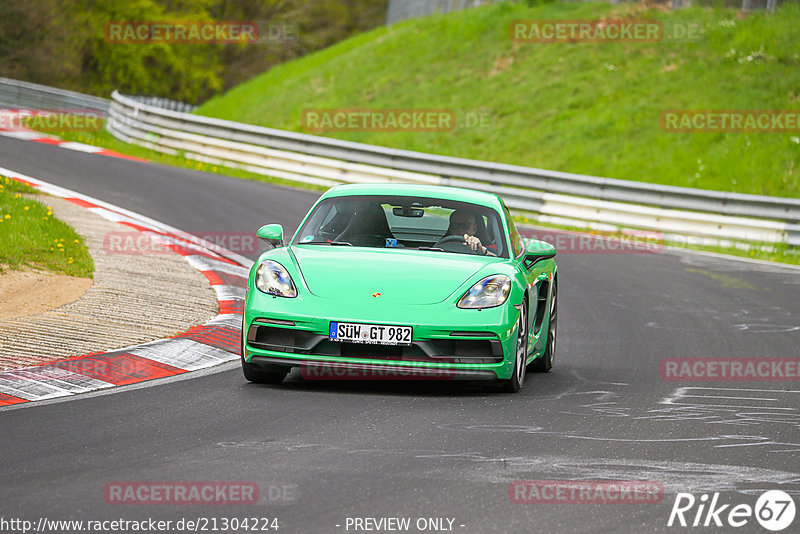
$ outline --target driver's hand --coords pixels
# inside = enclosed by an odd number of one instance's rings
[[[479,239],[475,236],[471,236],[465,233],[464,236],[465,244],[473,250],[482,255],[486,255],[486,249],[481,243]]]

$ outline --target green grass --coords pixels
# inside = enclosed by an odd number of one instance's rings
[[[488,125],[470,128],[463,124],[449,132],[327,132],[330,137],[412,150],[616,178],[709,189],[791,197],[800,195],[800,133],[669,133],[662,130],[660,120],[662,110],[705,109],[769,109],[798,110],[800,106],[800,11],[795,3],[785,3],[773,15],[760,10],[743,17],[734,10],[694,7],[673,11],[645,8],[638,4],[615,5],[591,2],[548,3],[530,7],[523,3],[505,3],[408,21],[362,34],[324,50],[276,67],[199,107],[198,114],[302,132],[301,113],[307,108],[441,108],[453,110],[461,124],[468,115],[485,118]],[[649,19],[702,24],[705,33],[695,42],[538,44],[511,42],[508,24],[518,19],[599,19],[603,17]]]
[[[0,275],[7,269],[18,270],[31,268],[79,277],[92,278],[94,263],[82,238],[69,226],[55,217],[47,203],[46,197],[42,197],[42,203],[22,195],[39,195],[36,190],[9,178],[0,176]]]

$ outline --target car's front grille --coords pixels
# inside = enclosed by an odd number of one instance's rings
[[[326,340],[320,343],[315,347],[314,354],[326,355],[353,358],[366,358],[388,360],[424,361],[426,357],[425,353],[418,348],[415,344],[409,345],[386,345],[366,344],[346,342],[337,342]]]
[[[262,323],[254,322],[248,330],[247,342],[252,348],[297,354],[367,359],[451,363],[494,363],[502,361],[503,357],[502,345],[498,339],[460,339],[454,338],[423,341],[416,341],[409,345],[382,345],[332,341],[326,336],[298,329],[270,326]],[[492,334],[488,333],[480,333],[487,336]]]
[[[502,358],[502,346],[498,340],[482,339],[441,339],[428,342],[435,348],[438,357],[477,358],[498,357]]]

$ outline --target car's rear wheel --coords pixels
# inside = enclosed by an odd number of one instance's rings
[[[551,370],[553,366],[556,347],[557,331],[557,285],[554,285],[551,300],[550,313],[545,352],[542,357],[533,360],[530,366],[530,370],[534,372],[547,372]]]
[[[507,379],[502,382],[502,387],[504,391],[511,393],[516,393],[521,389],[525,378],[528,341],[527,324],[527,300],[524,300],[520,310],[520,314],[517,325],[517,339],[513,372],[511,378]]]
[[[245,361],[244,356],[244,323],[243,323],[241,340],[240,345],[240,356],[244,377],[250,382],[260,384],[280,384],[288,374],[289,368],[284,366],[264,364],[255,364]]]

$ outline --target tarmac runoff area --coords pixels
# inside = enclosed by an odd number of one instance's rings
[[[166,249],[158,254],[119,254],[103,246],[106,236],[118,234],[127,228],[61,198],[47,196],[46,201],[58,218],[68,224],[83,237],[95,264],[94,279],[87,291],[79,299],[43,312],[0,320],[0,371],[6,371],[91,353],[104,352],[171,336],[207,322],[216,316],[218,309],[217,295],[204,275],[178,254]]]

